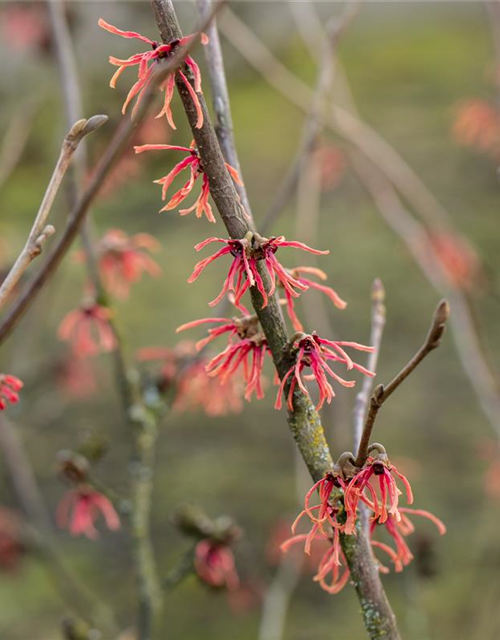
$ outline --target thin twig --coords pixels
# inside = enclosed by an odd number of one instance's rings
[[[211,91],[212,103],[215,114],[215,130],[224,156],[227,162],[236,169],[243,181],[243,174],[241,168],[234,138],[234,131],[231,111],[229,94],[225,72],[219,35],[215,18],[207,28],[206,32],[209,38],[208,44],[204,47],[204,51]],[[212,0],[197,0],[198,11],[202,20],[206,20],[212,9]],[[235,185],[247,214],[252,217],[249,199],[245,188]]]
[[[67,122],[71,123],[82,116],[83,111],[82,94],[80,86],[78,68],[71,35],[67,21],[64,4],[57,0],[48,0],[48,5],[50,20],[55,46],[55,50],[65,113]],[[88,271],[99,297],[103,290],[99,278],[99,272],[93,243],[92,218],[89,212],[80,229],[80,235]],[[70,208],[74,206],[81,192],[81,187],[86,176],[87,168],[87,149],[84,141],[75,156],[74,167],[69,192]]]
[[[375,350],[368,355],[367,367],[371,372],[376,372],[382,338],[386,319],[385,298],[385,292],[382,281],[377,278],[373,283],[371,293],[372,308],[371,323],[371,330],[369,343]],[[354,443],[353,450],[358,452],[369,403],[373,382],[373,377],[367,376],[363,380],[362,387],[356,398],[353,413],[353,437]]]
[[[497,107],[500,105],[500,2],[497,0],[485,0],[485,3],[488,15],[488,23],[490,28],[492,41],[494,52],[494,63],[493,78],[495,86]]]
[[[353,151],[350,155],[351,164],[374,201],[380,213],[386,222],[405,244],[410,253],[428,281],[439,294],[447,299],[453,312],[450,320],[455,346],[465,372],[474,390],[480,406],[500,440],[500,394],[495,377],[487,360],[482,351],[481,345],[465,294],[451,283],[448,275],[429,241],[426,230],[413,217],[403,204],[391,184],[377,168],[358,153]]]
[[[374,423],[380,409],[383,404],[415,369],[422,361],[425,357],[440,345],[449,315],[450,311],[447,300],[442,300],[438,305],[434,313],[430,328],[424,343],[412,358],[394,378],[389,384],[385,386],[381,384],[376,387],[371,399],[368,414],[364,426],[355,464],[358,467],[362,467],[365,463],[368,456],[368,449]]]
[[[283,555],[270,585],[267,589],[263,603],[258,635],[258,640],[282,640],[285,636],[285,627],[286,619],[291,597],[300,577],[303,562],[294,555]]]
[[[323,54],[317,77],[314,93],[303,128],[300,143],[292,163],[282,181],[273,200],[260,225],[265,235],[287,205],[296,190],[300,177],[315,147],[318,138],[324,126],[326,99],[333,83],[335,71],[335,57],[342,36],[355,18],[357,5],[353,2],[346,5],[343,12],[339,17],[332,18],[327,25]]]
[[[433,226],[450,227],[450,215],[439,202],[409,165],[383,137],[365,122],[345,108],[335,104],[331,113],[325,115],[324,126],[336,132],[350,142],[377,165],[418,212],[426,223]],[[314,95],[314,90],[286,67],[231,9],[227,9],[221,21],[221,31],[234,48],[254,67],[271,86],[302,111],[308,114]]]
[[[481,351],[481,346],[465,296],[450,284],[437,260],[429,249],[428,235],[402,204],[393,184],[411,205],[417,210],[428,226],[449,226],[450,216],[405,161],[379,134],[349,111],[336,105],[332,117],[325,125],[349,140],[357,150],[355,163],[370,168],[364,171],[367,187],[378,202],[380,211],[407,245],[424,273],[433,286],[448,299],[454,311],[451,322],[456,345],[464,370],[472,385],[482,409],[496,433],[500,438],[500,397],[494,373]],[[221,24],[221,29],[227,39],[270,84],[300,109],[307,112],[308,102],[312,97],[312,90],[296,76],[288,70],[236,15],[228,10]]]
[[[41,254],[44,243],[55,231],[53,225],[45,225],[64,176],[72,158],[81,141],[89,134],[96,130],[107,121],[107,117],[102,115],[92,116],[89,120],[82,119],[75,122],[63,140],[59,157],[25,245],[12,268],[0,287],[0,308],[2,308],[31,262]]]

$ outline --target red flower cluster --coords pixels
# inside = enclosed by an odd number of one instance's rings
[[[240,585],[238,574],[236,570],[234,556],[230,547],[226,544],[207,539],[203,539],[197,545],[195,551],[195,559],[194,564],[195,570],[199,578],[208,585],[215,588],[224,588],[230,591],[237,589]]]
[[[384,449],[379,445],[372,445],[372,450],[377,451],[376,456],[368,458],[364,467],[358,471],[349,479],[345,479],[342,467],[338,464],[335,469],[313,485],[306,495],[303,510],[292,525],[292,536],[280,546],[285,553],[294,544],[304,542],[304,553],[310,554],[313,543],[320,540],[330,541],[330,546],[320,560],[317,573],[314,578],[324,590],[330,593],[336,593],[342,589],[348,581],[350,573],[341,546],[340,535],[355,535],[360,503],[364,504],[372,513],[370,529],[372,545],[385,552],[393,562],[396,571],[401,571],[413,558],[410,550],[404,539],[415,530],[409,516],[420,516],[432,520],[441,535],[446,532],[445,526],[438,518],[426,511],[399,507],[399,497],[401,493],[396,484],[394,476],[401,480],[406,490],[407,501],[411,504],[413,498],[409,482],[388,460]],[[395,549],[384,543],[372,539],[378,525],[384,526],[394,541]],[[309,533],[296,535],[297,524],[306,516],[312,524]],[[319,503],[313,506],[309,504],[315,490],[319,490]],[[378,476],[378,489],[369,482]],[[379,571],[388,572],[387,568],[380,564]],[[344,511],[341,519],[338,515]]]
[[[487,153],[497,159],[500,153],[500,113],[496,107],[482,100],[476,99],[472,99],[464,102],[460,107],[453,128],[453,132],[456,139],[462,145],[475,148],[484,153]]]
[[[11,4],[2,7],[0,15],[0,31],[2,40],[12,51],[13,56],[18,57],[19,52],[27,52],[31,55],[49,52],[51,41],[51,31],[44,8],[37,3],[22,3],[26,6]]]
[[[167,44],[161,44],[146,37],[136,32],[121,30],[99,18],[98,25],[111,33],[130,39],[138,39],[150,45],[151,50],[133,55],[125,60],[110,56],[108,61],[119,68],[110,81],[110,87],[115,88],[117,80],[124,70],[130,67],[138,66],[138,79],[129,91],[121,112],[125,114],[127,106],[137,95],[137,99],[134,110],[138,107],[146,89],[155,71],[155,64],[171,56],[174,51],[180,46],[185,46],[196,36],[190,35]],[[184,62],[191,71],[194,79],[194,88],[181,69],[170,75],[160,88],[165,94],[164,105],[157,117],[165,115],[172,128],[176,128],[172,115],[170,104],[174,93],[176,74],[181,78],[192,99],[198,115],[197,127],[201,128],[203,124],[203,114],[197,93],[201,93],[201,77],[199,68],[195,61],[188,54]],[[209,41],[206,35],[202,33],[201,40],[203,45]]]
[[[219,379],[208,374],[206,370],[207,358],[197,353],[193,343],[181,342],[173,349],[151,348],[141,349],[138,354],[139,360],[162,360],[162,366],[157,383],[158,387],[162,392],[170,391],[174,394],[171,406],[174,411],[180,412],[202,410],[210,417],[220,416],[240,412],[242,408],[243,385],[241,377],[237,375],[230,377],[223,386]]]
[[[95,523],[100,514],[103,516],[107,526],[111,530],[116,530],[120,528],[120,521],[118,515],[109,499],[105,496],[97,491],[85,485],[82,485],[76,489],[67,492],[58,505],[57,514],[58,527],[67,528],[73,536],[84,535],[91,539],[96,539],[99,533],[95,527]]]
[[[469,243],[453,233],[448,232],[446,233],[435,233],[430,236],[430,240],[438,258],[448,275],[453,285],[469,291],[473,291],[481,281],[483,276],[480,259]]]
[[[401,480],[406,490],[407,504],[413,504],[413,497],[411,487],[405,476],[399,473],[396,467],[378,455],[377,457],[369,457],[363,469],[356,474],[349,484],[345,491],[344,501],[347,518],[345,526],[345,532],[351,534],[355,532],[358,505],[360,501],[365,502],[374,513],[374,517],[380,524],[384,524],[390,516],[400,519],[398,508],[399,497],[401,493],[397,487],[394,475]],[[378,499],[377,494],[370,482],[373,477],[378,478],[379,489],[381,498]],[[365,495],[365,489],[370,493],[369,499]]]
[[[374,374],[361,365],[353,362],[349,355],[345,352],[344,347],[348,347],[363,351],[373,352],[373,347],[365,346],[355,342],[337,341],[331,341],[321,338],[316,334],[306,334],[299,332],[293,337],[293,346],[296,350],[296,360],[282,379],[276,399],[275,408],[280,409],[282,405],[282,396],[288,383],[287,405],[290,411],[293,411],[293,395],[297,385],[304,394],[310,395],[303,381],[314,379],[318,385],[319,393],[319,401],[316,407],[317,411],[321,408],[326,400],[329,404],[336,394],[327,378],[327,374],[337,382],[346,387],[353,387],[356,382],[343,379],[330,368],[328,361],[341,362],[346,365],[348,370],[355,369],[368,376],[373,376]],[[305,367],[311,368],[311,373],[301,376]]]
[[[165,144],[147,144],[134,146],[135,153],[154,150],[175,150],[186,151],[189,155],[181,161],[164,177],[153,182],[162,185],[162,200],[166,199],[167,192],[176,177],[184,170],[190,168],[190,177],[181,189],[175,193],[167,204],[159,212],[175,209],[190,194],[198,177],[202,175],[202,185],[200,194],[192,206],[179,211],[180,215],[186,215],[195,210],[198,218],[205,214],[209,222],[216,223],[212,209],[208,201],[210,190],[208,178],[203,168],[199,154],[193,140],[190,147]],[[238,172],[229,164],[225,163],[227,168],[233,179],[237,184],[242,185]]]
[[[80,357],[93,356],[100,351],[112,351],[116,345],[116,338],[110,323],[111,311],[107,308],[94,303],[84,303],[77,309],[70,311],[64,318],[59,327],[58,334],[60,339],[71,343],[74,357]]]
[[[110,229],[97,244],[96,250],[102,275],[107,290],[114,295],[122,299],[128,296],[131,284],[137,282],[145,272],[154,277],[159,276],[161,272],[160,268],[147,252],[160,250],[160,243],[148,233],[141,233],[129,236],[121,229]]]
[[[234,296],[234,304],[241,308],[240,301],[245,292],[252,286],[256,286],[261,294],[263,299],[262,309],[268,305],[268,296],[274,295],[277,279],[291,297],[297,297],[310,287],[293,277],[292,273],[284,268],[277,259],[275,254],[280,247],[288,247],[297,248],[318,255],[324,255],[330,252],[317,250],[297,241],[286,241],[284,236],[271,237],[267,239],[250,232],[244,239],[227,239],[216,237],[209,238],[195,246],[195,250],[199,251],[209,244],[215,242],[219,242],[227,245],[211,256],[197,263],[188,281],[190,283],[194,282],[209,264],[223,255],[230,254],[234,257],[220,294],[208,306],[215,306],[227,292],[232,292]],[[270,290],[266,292],[257,264],[259,260],[263,261],[271,280]]]
[[[228,334],[228,346],[220,353],[215,356],[206,364],[205,369],[209,376],[217,376],[223,386],[227,384],[237,373],[241,371],[245,384],[245,399],[250,400],[254,392],[259,400],[265,396],[262,385],[262,373],[265,356],[269,351],[266,339],[261,330],[256,316],[247,315],[241,318],[206,318],[187,323],[178,328],[177,332],[208,323],[220,324],[220,326],[209,330],[208,338],[198,341],[197,348],[201,349],[216,338],[224,334]],[[236,343],[231,339],[237,336]]]
[[[217,378],[210,375],[206,369],[207,361],[204,359],[194,362],[179,373],[176,383],[176,394],[172,406],[173,411],[181,412],[202,408],[208,416],[213,417],[242,412],[243,407],[242,401],[243,385],[240,376],[233,376],[224,381],[224,384]]]
[[[15,376],[8,374],[0,374],[0,410],[5,410],[8,404],[6,403],[15,404],[19,402],[19,397],[18,393],[24,386],[22,381]]]

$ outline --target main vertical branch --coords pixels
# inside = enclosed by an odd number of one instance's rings
[[[198,116],[190,94],[181,78],[176,83],[209,183],[211,194],[224,224],[230,236],[235,239],[242,239],[247,232],[255,230],[252,221],[244,214],[231,178],[226,168],[223,155],[202,94],[198,95],[204,119],[202,128],[196,128]],[[344,550],[361,604],[365,626],[371,639],[400,640],[394,615],[386,598],[368,540],[361,531],[357,536],[344,536]],[[324,477],[325,473],[332,469],[333,462],[319,416],[309,398],[297,390],[294,395],[293,410],[288,412],[288,425],[312,477],[316,481]],[[269,345],[278,374],[282,378],[290,366],[286,348],[288,341],[286,328],[276,296],[269,297],[269,303],[263,310],[261,296],[252,289],[252,301]],[[171,0],[151,0],[153,10],[163,41],[168,43],[181,38],[182,34]],[[264,284],[269,291],[268,274],[262,269]],[[184,68],[183,73],[192,81],[188,68]]]
[[[243,238],[248,231],[255,231],[254,225],[244,212],[241,206],[232,180],[226,167],[224,158],[202,94],[198,95],[205,122],[201,128],[195,127],[198,117],[190,94],[181,78],[176,84],[210,185],[210,192],[230,237],[237,239]],[[333,463],[320,420],[309,398],[296,391],[293,412],[289,413],[288,420],[292,433],[314,479],[319,480],[332,467]],[[270,348],[278,372],[281,378],[289,368],[288,360],[285,356],[288,339],[285,323],[276,296],[270,297],[267,307],[263,309],[260,293],[252,290],[252,300]],[[152,6],[163,41],[167,43],[183,37],[172,3],[164,0],[152,0]],[[261,274],[268,291],[269,289],[268,274],[263,269]],[[187,67],[183,71],[188,78],[192,79],[189,71]]]

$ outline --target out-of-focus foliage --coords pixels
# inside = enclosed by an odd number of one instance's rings
[[[447,523],[448,536],[439,539],[424,521],[413,545],[418,560],[403,573],[383,578],[406,640],[494,639],[500,634],[498,610],[500,554],[498,498],[484,492],[484,477],[489,463],[479,452],[492,437],[448,336],[437,354],[433,354],[384,407],[375,430],[400,468],[410,477],[419,506],[433,511]],[[494,277],[498,270],[498,179],[492,159],[458,145],[451,135],[458,102],[471,97],[493,98],[493,50],[483,5],[458,3],[441,4],[368,3],[342,42],[341,57],[362,115],[402,153],[451,213],[454,223],[469,237]],[[165,575],[187,548],[168,517],[181,502],[198,502],[210,514],[231,513],[245,533],[234,549],[241,579],[263,593],[275,569],[267,564],[265,549],[279,516],[290,519],[297,510],[294,451],[283,414],[274,411],[270,368],[266,400],[246,405],[242,414],[212,419],[200,413],[166,416],[158,445],[153,535],[161,574]],[[103,355],[90,362],[97,389],[80,397],[70,396],[56,374],[67,351],[55,334],[62,317],[79,304],[84,281],[81,264],[70,258],[1,352],[2,368],[26,381],[21,404],[9,411],[27,446],[48,506],[53,513],[64,489],[56,475],[55,457],[57,450],[76,447],[95,433],[109,441],[109,450],[95,469],[100,478],[121,494],[127,494],[129,444],[111,374],[110,357]],[[314,245],[332,252],[320,260],[331,284],[349,304],[345,311],[330,310],[335,331],[344,339],[366,343],[369,334],[370,288],[374,276],[383,279],[387,296],[387,322],[377,380],[386,382],[420,345],[437,297],[406,251],[385,224],[347,164],[340,184],[322,195],[320,228]],[[156,258],[164,273],[160,279],[143,278],[127,301],[116,301],[117,316],[130,357],[143,346],[175,346],[177,325],[207,315],[206,301],[217,294],[226,265],[213,265],[196,284],[185,283],[197,258],[192,246],[209,235],[224,235],[222,227],[171,212],[160,214],[160,189],[151,183],[172,166],[162,153],[123,165],[124,177],[93,206],[93,222],[101,234],[111,227],[150,233],[162,243]],[[35,98],[40,106],[22,161],[0,192],[1,262],[7,266],[21,247],[51,171],[64,128],[57,74],[49,49],[19,48],[2,36],[1,128],[4,135],[18,107]],[[245,180],[257,220],[266,212],[297,145],[303,117],[249,68],[229,45],[227,59],[236,133]],[[128,82],[122,76],[117,92],[106,86],[112,73],[106,56],[132,54],[129,43],[97,29],[98,17],[154,37],[155,27],[148,3],[75,3],[69,6],[85,98],[85,114],[107,113],[111,122],[90,141],[90,155],[95,161],[120,118],[119,111]],[[256,638],[260,606],[240,607],[189,578],[167,597],[164,617],[171,638],[216,640]],[[28,556],[15,572],[0,573],[0,637],[10,640],[45,640],[52,637],[65,610],[49,578],[35,558]],[[115,608],[123,627],[130,626],[134,588],[127,528],[117,533],[105,532],[96,543],[58,533],[58,546],[96,593]],[[355,596],[350,587],[334,598],[325,594],[305,575],[292,600],[286,636],[288,640],[364,637]],[[235,7],[292,70],[312,83],[315,75],[313,62],[295,30],[286,3],[238,3]],[[500,365],[499,287],[493,276],[491,290],[477,297],[478,315],[493,365]],[[323,412],[334,454],[350,448],[350,415],[355,393],[341,388],[332,410]],[[190,138],[176,99],[178,131],[169,135],[165,124],[148,142],[188,143]],[[295,238],[296,208],[288,207],[273,231]],[[0,503],[16,507],[15,495],[6,472],[1,476]],[[61,230],[67,210],[63,193],[54,211],[56,229]],[[181,16],[189,33],[195,9],[182,6]],[[323,16],[338,8],[327,2],[318,6]],[[317,295],[310,291],[299,303],[299,309]]]

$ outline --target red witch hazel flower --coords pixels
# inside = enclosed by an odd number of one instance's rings
[[[453,284],[458,287],[471,291],[483,282],[484,284],[484,276],[479,257],[469,243],[459,236],[448,231],[447,233],[438,233],[430,235],[430,241],[436,253],[438,259],[444,268]]]
[[[329,547],[320,559],[317,573],[314,578],[328,593],[338,593],[348,581],[350,574],[341,546],[341,534],[355,536],[359,502],[363,503],[373,514],[370,527],[371,542],[372,546],[386,553],[398,572],[414,558],[405,540],[415,529],[410,517],[417,516],[424,517],[435,524],[440,534],[446,533],[445,525],[435,516],[427,511],[397,506],[399,492],[392,474],[401,479],[406,488],[408,503],[413,500],[408,480],[390,464],[383,446],[375,443],[369,449],[376,452],[375,457],[369,458],[361,470],[356,471],[354,455],[349,452],[342,454],[333,469],[311,487],[305,498],[304,508],[292,525],[292,536],[280,546],[284,553],[297,543],[304,543],[305,554],[311,555],[312,545],[319,541],[329,541]],[[372,538],[379,525],[383,525],[395,544],[395,548]],[[308,534],[296,534],[296,527],[305,516],[313,524]],[[374,475],[379,477],[380,499],[369,481]],[[310,506],[311,497],[318,490],[320,503]],[[379,562],[379,570],[386,574],[389,569]]]
[[[207,539],[203,539],[196,545],[194,565],[195,570],[199,578],[208,585],[214,588],[224,588],[230,591],[237,589],[240,583],[238,575],[236,570],[234,556],[230,547],[226,544]]]
[[[0,374],[0,410],[6,409],[8,403],[15,404],[19,402],[19,397],[18,393],[24,386],[22,381],[15,376],[8,374]]]
[[[184,412],[188,410],[195,410],[201,408],[209,417],[214,417],[241,412],[243,408],[242,402],[243,388],[241,376],[233,376],[229,378],[222,385],[219,379],[209,375],[206,370],[207,360],[203,359],[191,364],[181,371],[177,379],[175,398],[172,405],[172,409],[177,412]]]
[[[189,43],[196,36],[190,35],[167,44],[161,44],[146,37],[136,32],[120,30],[102,19],[99,19],[98,23],[100,27],[112,33],[128,39],[138,39],[150,45],[151,50],[133,55],[125,60],[110,56],[108,61],[119,68],[110,81],[110,87],[115,88],[117,80],[124,70],[130,67],[138,66],[138,79],[129,92],[121,111],[124,115],[130,102],[137,96],[137,100],[133,110],[137,108],[154,73],[157,63],[164,59],[169,58],[176,49]],[[169,76],[159,89],[165,92],[164,105],[157,117],[165,115],[171,127],[176,128],[172,115],[170,104],[174,93],[176,74],[181,78],[192,99],[198,115],[197,128],[201,128],[203,124],[203,114],[197,93],[202,93],[201,84],[201,76],[199,68],[195,61],[188,54],[184,62],[192,73],[194,81],[194,87],[181,69]],[[208,38],[205,34],[201,34],[201,44],[207,44]]]
[[[303,266],[288,270],[288,272],[293,279],[308,288],[316,289],[328,296],[336,307],[340,309],[345,309],[347,303],[331,288],[306,278],[302,274],[312,275],[317,277],[323,281],[327,279],[327,275],[320,269],[312,267]],[[288,289],[285,289],[285,294],[288,313],[295,331],[303,331],[303,326],[295,312],[294,298]]]
[[[227,245],[211,256],[197,263],[188,281],[190,283],[194,282],[208,265],[219,257],[230,254],[234,257],[221,292],[208,306],[215,306],[228,291],[234,293],[234,305],[240,308],[240,301],[245,292],[252,286],[256,286],[263,298],[262,308],[267,307],[268,297],[274,295],[277,279],[291,296],[297,297],[309,287],[292,276],[290,272],[283,267],[274,255],[280,247],[288,247],[297,248],[318,255],[328,254],[330,251],[322,251],[314,249],[300,242],[292,241],[286,241],[284,236],[264,238],[256,233],[250,232],[242,239],[225,239],[217,237],[211,237],[195,246],[195,250],[199,251],[209,244],[215,242],[219,242]],[[263,260],[271,280],[270,290],[266,292],[262,278],[258,270],[257,264],[259,260]]]
[[[290,385],[287,397],[287,407],[293,412],[293,394],[297,385],[304,394],[310,395],[303,380],[315,380],[319,390],[319,401],[316,407],[317,410],[321,409],[325,401],[329,403],[335,397],[335,393],[327,378],[327,374],[337,382],[346,387],[353,387],[356,382],[343,379],[330,368],[328,361],[341,362],[350,370],[355,369],[368,376],[375,375],[363,366],[353,362],[344,349],[346,347],[369,352],[373,351],[373,347],[362,345],[355,342],[339,341],[330,341],[319,337],[316,333],[308,334],[298,332],[292,336],[291,345],[296,352],[296,360],[282,379],[278,392],[275,405],[275,409],[281,409],[282,403],[282,397],[287,383],[291,377]],[[305,367],[310,367],[312,374],[301,375]]]
[[[73,536],[84,535],[91,539],[96,539],[99,533],[95,527],[95,523],[99,515],[103,516],[107,526],[111,530],[116,530],[120,528],[120,521],[118,515],[109,499],[102,494],[87,486],[81,486],[76,489],[68,492],[63,497],[57,508],[57,519],[58,525],[62,528],[67,528]]]
[[[216,328],[209,330],[209,336],[197,343],[197,348],[200,349],[220,335],[228,334],[229,344],[223,351],[211,359],[206,365],[206,371],[209,376],[217,376],[223,386],[240,370],[246,384],[244,397],[249,402],[254,392],[258,399],[264,398],[264,393],[262,383],[262,372],[265,356],[269,351],[266,339],[260,328],[257,317],[248,315],[241,318],[205,318],[182,325],[177,330],[178,332],[207,323],[221,324]],[[232,338],[238,336],[237,342],[233,343]]]
[[[138,281],[145,272],[154,277],[159,276],[161,272],[160,268],[147,252],[159,250],[160,245],[157,240],[147,233],[141,233],[130,236],[120,229],[111,229],[105,234],[96,246],[99,262],[99,266],[107,289],[119,298],[126,298],[129,292],[130,285]]]
[[[399,498],[402,492],[398,489],[394,476],[400,479],[406,490],[407,503],[412,504],[413,496],[410,484],[406,477],[397,470],[395,466],[390,463],[384,447],[376,442],[369,447],[369,453],[375,453],[369,457],[363,468],[355,474],[345,492],[345,508],[347,515],[345,533],[354,533],[357,514],[357,508],[360,501],[364,502],[374,513],[374,517],[380,524],[384,524],[391,515],[397,521],[401,521],[401,516],[398,508]],[[370,483],[371,478],[378,478],[378,482],[380,494],[380,500],[375,489]],[[364,495],[365,489],[370,493],[369,498]]]
[[[107,308],[99,305],[94,302],[84,302],[79,308],[69,312],[62,321],[58,331],[59,338],[72,344],[73,354],[77,357],[83,357],[94,355],[100,351],[108,352],[114,349],[116,345],[116,339],[112,328],[109,322],[112,312]]]
[[[461,105],[453,127],[454,136],[459,143],[463,145],[475,148],[496,158],[500,155],[500,114],[497,108],[485,101],[477,99],[472,99],[465,102]]]
[[[281,545],[281,551],[286,552],[295,544],[304,542],[304,551],[307,555],[311,554],[312,544],[317,541],[326,540],[330,543],[326,551],[320,559],[317,572],[314,578],[324,590],[332,594],[340,591],[348,581],[349,572],[340,543],[340,535],[344,530],[344,525],[338,521],[338,508],[334,506],[334,499],[339,497],[340,491],[346,488],[346,483],[338,472],[334,471],[326,474],[324,478],[314,484],[306,494],[304,508],[292,525],[292,536]],[[313,524],[308,534],[296,534],[296,527],[305,515]],[[317,489],[319,493],[319,504],[311,507],[310,500]],[[327,578],[331,574],[330,580]]]
[[[189,154],[185,159],[181,161],[164,177],[154,181],[162,186],[162,200],[166,199],[167,192],[176,177],[184,170],[190,168],[190,177],[181,189],[175,193],[166,205],[159,212],[175,209],[180,203],[184,201],[191,192],[198,177],[202,175],[202,185],[200,194],[192,206],[179,211],[180,215],[186,215],[195,210],[198,218],[205,214],[209,222],[216,223],[212,209],[208,201],[210,194],[209,179],[204,171],[199,154],[193,140],[190,147],[165,144],[146,144],[133,147],[137,153],[154,150],[175,150],[184,151]],[[238,172],[229,164],[225,163],[228,170],[233,179],[238,185],[242,185]]]

